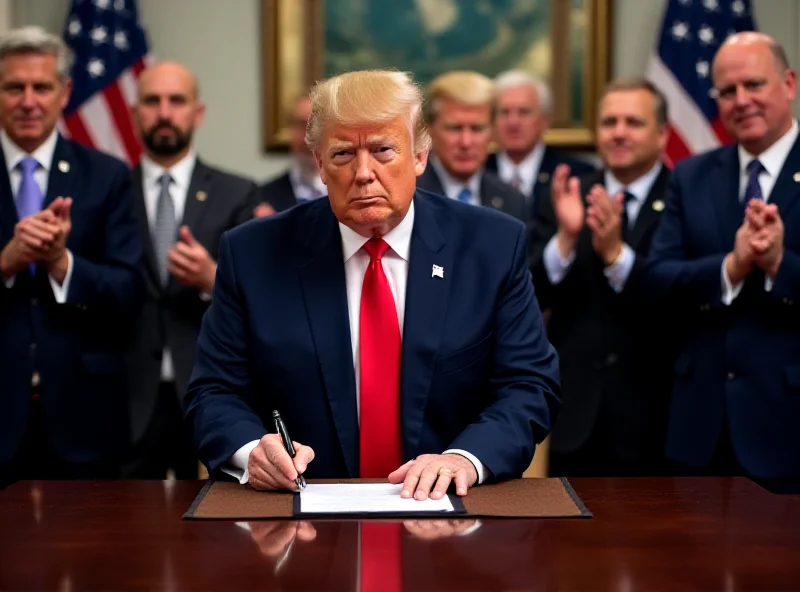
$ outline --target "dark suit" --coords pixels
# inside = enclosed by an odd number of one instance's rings
[[[0,470],[16,456],[29,424],[29,417],[35,417],[44,438],[37,438],[39,446],[49,441],[50,453],[59,460],[76,465],[109,461],[120,455],[129,441],[122,357],[130,339],[131,320],[140,307],[143,288],[141,274],[142,247],[134,216],[129,172],[123,163],[109,156],[59,137],[55,148],[43,208],[59,196],[72,196],[72,227],[66,244],[73,257],[73,267],[65,304],[56,303],[45,271],[40,265],[34,278],[26,272],[18,273],[10,290],[0,281],[0,378],[2,385],[0,420]],[[4,156],[0,149],[0,250],[12,239],[18,218]],[[32,376],[35,369],[40,377],[40,400],[32,404]]]
[[[269,181],[261,186],[258,191],[259,195],[258,203],[267,202],[278,212],[285,210],[290,208],[298,203],[291,180],[289,171]]]
[[[596,169],[591,163],[572,157],[568,153],[550,147],[546,147],[532,187],[525,188],[526,199],[528,215],[528,219],[534,219],[536,215],[538,204],[550,198],[550,183],[556,167],[560,164],[569,164],[571,175],[579,177],[593,173]],[[485,166],[486,170],[498,175],[498,158],[495,152],[488,156]]]
[[[343,478],[359,476],[357,403],[342,248],[338,223],[327,200],[317,200],[272,217],[251,222],[223,235],[213,304],[205,318],[198,342],[198,361],[187,393],[188,415],[194,426],[201,459],[214,471],[240,447],[265,435],[272,409],[279,409],[296,440],[311,446],[317,453],[306,474],[311,478]],[[519,476],[530,464],[535,444],[545,438],[558,407],[557,356],[547,341],[526,263],[525,227],[508,216],[418,190],[415,196],[415,216],[411,242],[402,345],[401,410],[404,459],[457,447],[475,455],[496,478]],[[433,265],[442,266],[444,277],[432,277]],[[254,252],[273,253],[273,257],[252,257]]]
[[[541,202],[535,227],[533,281],[543,309],[551,311],[548,334],[559,355],[563,394],[563,408],[551,434],[551,474],[572,476],[589,475],[621,475],[663,471],[663,435],[671,356],[668,326],[662,322],[663,316],[641,292],[641,277],[653,234],[660,217],[669,171],[663,166],[624,241],[635,251],[635,262],[622,291],[617,294],[604,274],[604,263],[594,250],[590,228],[584,226],[576,246],[576,256],[566,276],[556,286],[550,282],[544,262],[544,248],[559,228],[550,198]],[[604,171],[581,178],[581,192],[585,199],[593,184],[604,184]]]
[[[174,407],[177,421],[181,419],[179,398],[185,392],[195,361],[196,342],[202,319],[209,305],[197,289],[182,285],[172,276],[166,286],[161,285],[142,183],[143,179],[141,166],[132,172],[139,233],[145,246],[145,273],[147,290],[144,306],[136,321],[136,333],[132,345],[128,368],[133,442],[139,442],[151,423],[163,418],[155,417],[160,410],[162,416],[168,414],[158,406],[163,348],[169,348],[174,372]],[[217,259],[220,235],[227,230],[252,218],[257,196],[257,187],[252,181],[209,166],[198,159],[193,170],[180,225],[188,226],[193,236],[208,252],[212,259]],[[147,465],[132,469],[132,476],[164,477],[168,452],[165,444],[157,444],[158,437],[152,435],[136,462]],[[163,429],[175,431],[181,426],[165,425]],[[190,466],[196,471],[196,459]]]
[[[512,187],[502,182],[495,174],[484,172],[481,177],[479,201],[482,205],[488,207],[496,209],[527,223],[528,219],[525,208],[525,196]],[[417,180],[417,187],[441,195],[446,195],[443,185],[435,169],[429,162],[424,172]]]
[[[730,306],[723,305],[721,271],[725,255],[733,250],[736,232],[743,222],[744,206],[738,202],[740,165],[736,146],[725,147],[681,161],[675,168],[667,193],[666,208],[651,251],[648,274],[659,297],[666,299],[686,317],[688,328],[675,364],[675,382],[670,411],[667,453],[670,458],[689,466],[705,466],[711,462],[717,447],[725,442],[747,474],[759,478],[800,478],[800,316],[796,307],[800,297],[800,188],[795,177],[800,168],[800,141],[792,147],[768,200],[777,205],[785,227],[783,260],[771,290],[766,292],[764,273],[756,268],[745,281],[743,289]]]

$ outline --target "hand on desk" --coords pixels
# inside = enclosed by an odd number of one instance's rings
[[[413,497],[418,500],[425,500],[430,495],[431,499],[443,499],[450,485],[454,480],[456,487],[456,493],[460,496],[466,496],[469,488],[477,482],[478,477],[475,467],[469,459],[457,454],[445,454],[441,455],[422,455],[408,462],[389,475],[389,483],[403,483],[401,497],[406,498]]]
[[[315,453],[310,447],[294,442],[296,455],[293,460],[287,452],[278,434],[266,434],[259,442],[248,457],[248,470],[249,478],[248,483],[256,490],[286,490],[297,491],[295,479],[306,470],[308,464],[314,459]]]

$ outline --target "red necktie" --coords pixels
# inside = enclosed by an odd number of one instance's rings
[[[389,248],[385,240],[372,238],[363,247],[370,256],[370,262],[364,277],[362,290],[360,312],[359,358],[360,362],[360,478],[385,478],[402,464],[399,393],[400,379],[401,342],[397,312],[393,296],[380,259]]]
[[[360,578],[361,584],[359,592],[398,592],[403,589],[402,580],[401,544],[402,538],[402,522],[385,522],[363,521],[360,523],[361,533],[361,565]]]

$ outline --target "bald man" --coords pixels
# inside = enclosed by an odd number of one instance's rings
[[[146,252],[144,270],[147,292],[128,366],[134,456],[125,473],[129,478],[164,479],[170,468],[177,478],[196,479],[198,466],[191,437],[182,418],[181,401],[194,364],[195,344],[203,315],[208,307],[215,277],[218,242],[223,232],[251,218],[257,202],[257,187],[252,181],[209,166],[198,158],[192,146],[193,133],[202,123],[206,107],[200,102],[197,79],[185,66],[172,62],[160,62],[145,70],[139,78],[138,99],[132,113],[146,150],[140,164],[132,173],[136,210]]]
[[[671,404],[667,453],[683,473],[698,474],[746,475],[761,481],[768,488],[800,491],[800,360],[800,177],[800,146],[798,124],[791,113],[796,91],[796,74],[788,65],[784,50],[770,36],[750,32],[730,36],[719,49],[712,64],[713,87],[721,120],[737,143],[681,161],[674,169],[658,230],[654,236],[648,272],[664,302],[679,307],[686,328],[675,367],[675,383]]]

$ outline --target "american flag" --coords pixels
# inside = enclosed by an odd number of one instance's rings
[[[62,133],[76,141],[112,154],[132,166],[137,163],[141,154],[141,145],[130,116],[130,106],[135,103],[137,78],[150,58],[146,37],[140,24],[135,0],[73,0],[63,37],[76,55],[72,71],[73,91],[61,125]]]
[[[670,115],[668,142],[664,157],[665,162],[671,167],[682,158],[729,143],[731,139],[719,119],[715,100],[712,96],[711,64],[714,56],[722,42],[730,35],[738,31],[756,30],[750,0],[667,0],[662,27],[656,49],[649,61],[647,76],[666,96]]]

